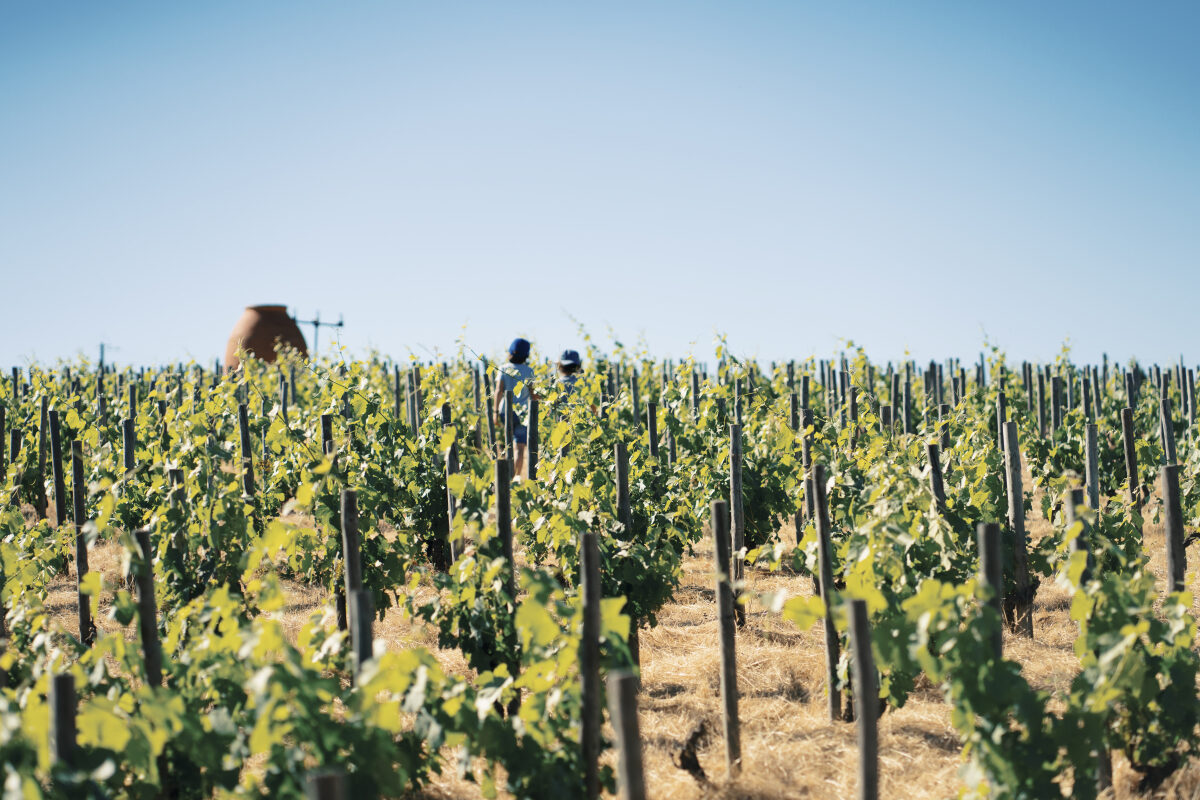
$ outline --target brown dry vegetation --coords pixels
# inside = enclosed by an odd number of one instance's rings
[[[765,609],[752,607],[736,642],[743,757],[742,775],[730,781],[725,765],[718,686],[718,636],[710,540],[705,539],[685,561],[680,589],[659,616],[659,626],[642,632],[643,688],[639,702],[649,797],[659,800],[711,798],[757,800],[792,798],[840,798],[854,796],[857,754],[854,725],[827,721],[822,635],[819,626],[804,632]],[[961,746],[939,689],[926,684],[915,691],[904,708],[888,711],[880,721],[881,796],[888,798],[946,798],[957,794]],[[1051,582],[1042,583],[1035,602],[1035,640],[1006,637],[1005,656],[1019,662],[1033,685],[1054,692],[1066,691],[1079,665],[1072,649],[1077,629],[1069,617],[1069,594]],[[1138,776],[1119,754],[1114,755],[1115,798],[1165,798],[1171,800],[1200,800],[1200,763],[1192,762],[1151,794],[1137,793]],[[448,671],[465,675],[467,668],[458,652],[438,650],[435,633],[393,609],[375,629],[389,649],[420,645],[431,649]],[[278,616],[293,638],[312,613],[326,607],[327,597],[310,587],[289,583],[289,606]],[[782,589],[792,594],[812,594],[811,580],[799,576],[751,572],[746,575],[756,593]],[[56,622],[68,630],[74,628],[74,580],[59,578],[52,587],[48,604]],[[427,798],[481,798],[477,786],[454,775],[452,766],[422,793]],[[91,568],[102,572],[106,586],[118,585],[121,570],[119,545],[107,544],[91,549]],[[702,725],[706,733],[695,752],[705,775],[703,782],[676,765],[682,747]],[[1145,539],[1154,573],[1162,580],[1165,558],[1162,525],[1146,522]],[[1050,529],[1035,507],[1028,524],[1031,539],[1038,539]],[[98,623],[101,632],[115,627],[102,610]],[[781,533],[787,541],[795,541],[790,527]]]

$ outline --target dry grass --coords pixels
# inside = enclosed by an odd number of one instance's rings
[[[653,798],[743,798],[750,800],[793,798],[842,798],[854,793],[857,759],[854,724],[828,722],[820,627],[802,632],[776,614],[752,607],[737,642],[743,762],[741,775],[732,781],[726,771],[718,687],[719,650],[710,543],[706,538],[685,561],[681,588],[660,615],[658,627],[642,632],[643,684],[640,712],[649,795]],[[957,792],[960,745],[939,690],[927,685],[915,691],[905,708],[889,711],[880,719],[881,797],[950,798]],[[1079,665],[1072,649],[1077,627],[1069,618],[1070,595],[1051,582],[1042,583],[1035,602],[1035,640],[1006,638],[1006,656],[1019,662],[1031,684],[1055,693],[1066,691]],[[437,649],[436,633],[392,610],[375,630],[391,649],[419,645],[431,649],[449,672],[467,675],[466,663],[457,652]],[[1169,798],[1173,800],[1200,800],[1200,765],[1191,762],[1151,795],[1136,792],[1137,774],[1118,756],[1114,757],[1115,798]],[[328,600],[320,590],[289,583],[290,604],[278,616],[291,637]],[[754,590],[811,594],[811,580],[797,576],[754,572],[748,575]],[[59,578],[50,589],[49,608],[58,623],[70,631],[74,626],[73,580]],[[478,787],[455,776],[451,769],[422,792],[428,798],[479,798]],[[116,585],[120,577],[119,547],[108,543],[91,550],[91,567],[103,574],[106,585]],[[685,744],[702,725],[706,732],[695,752],[705,776],[702,781],[675,765]],[[1165,558],[1161,525],[1146,524],[1145,539],[1152,569],[1162,581]],[[1027,526],[1033,540],[1047,533],[1050,527],[1035,509]],[[102,604],[99,627],[111,629]]]

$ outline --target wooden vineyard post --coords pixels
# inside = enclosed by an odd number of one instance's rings
[[[6,431],[6,406],[0,402],[0,486],[2,486],[7,473],[7,466],[6,451],[3,445]]]
[[[618,522],[622,525],[625,538],[630,540],[633,535],[633,526],[629,482],[629,460],[626,442],[617,441],[614,448]],[[640,651],[639,620],[631,617],[629,639],[628,644],[633,664],[640,668]]]
[[[1098,473],[1099,467],[1098,462],[1097,427],[1095,423],[1087,423],[1085,438],[1085,479],[1088,504],[1093,510],[1100,511],[1100,491]]]
[[[997,396],[996,410],[997,446],[1002,454],[1004,451],[1004,426],[1007,421],[1007,396],[1005,392],[1001,391]]]
[[[699,415],[700,393],[699,375],[693,367],[690,373],[690,402],[693,420],[698,419]]]
[[[736,675],[737,669],[735,643],[735,598],[731,565],[730,540],[728,528],[730,514],[727,504],[722,501],[714,501],[711,506],[711,521],[715,544],[716,591],[720,637],[720,691],[722,700],[723,722],[727,766],[731,777],[736,777],[740,771],[741,759],[740,730],[738,714],[738,693]]]
[[[107,426],[107,402],[106,398],[103,372],[98,372],[96,378],[95,392],[97,404],[97,411],[100,423],[102,429]]]
[[[1136,505],[1139,501],[1141,495],[1138,462],[1135,443],[1135,432],[1131,407],[1124,407],[1121,412],[1122,435],[1127,476],[1128,499],[1131,505]]]
[[[930,470],[930,488],[936,510],[940,514],[944,514],[946,510],[946,502],[942,470],[940,460],[940,450],[939,445],[930,442],[926,447]]]
[[[69,768],[77,767],[77,728],[76,723],[77,701],[74,677],[70,672],[51,675],[48,697],[50,716],[50,755],[52,763],[64,765]]]
[[[255,488],[251,441],[248,422],[248,409],[246,403],[238,405],[238,416],[239,432],[242,466],[243,492],[246,499],[254,498]]]
[[[911,388],[911,381],[905,380],[903,387],[902,405],[903,423],[903,433],[910,434],[914,432],[914,427],[912,417]]]
[[[850,631],[850,641],[853,653],[853,689],[856,708],[857,736],[859,754],[858,795],[859,800],[877,800],[879,784],[878,739],[878,698],[877,678],[871,646],[870,632],[866,601],[857,599],[849,601]]]
[[[658,403],[654,401],[648,401],[646,405],[647,413],[648,449],[649,455],[652,461],[658,461],[659,457],[659,448],[658,425],[657,417],[658,411]]]
[[[1037,414],[1038,428],[1040,436],[1044,438],[1047,434],[1046,419],[1045,378],[1043,373],[1040,368],[1037,372]]]
[[[45,487],[46,462],[48,447],[48,396],[42,395],[40,403],[37,476],[36,487],[33,501],[38,518],[45,519],[48,505]]]
[[[1195,373],[1194,369],[1189,368],[1187,371],[1186,383],[1187,383],[1186,397],[1188,406],[1188,438],[1192,438],[1196,437],[1197,417],[1196,404]]]
[[[636,369],[631,369],[631,373],[629,379],[629,385],[635,426],[640,426],[641,417],[638,373]]]
[[[332,416],[329,414],[321,414],[320,418],[322,450],[322,454],[332,456],[334,451],[334,445],[332,429]]]
[[[83,531],[84,526],[86,487],[84,483],[83,470],[82,443],[78,441],[72,441],[72,470],[74,523],[76,531],[75,550],[75,562],[77,578],[77,616],[80,641],[89,646],[94,642],[95,631],[91,616],[90,598],[78,590],[88,571],[88,558],[86,538]]]
[[[515,420],[514,397],[512,390],[508,389],[505,393],[504,434],[504,452],[505,458],[511,466],[515,460],[514,443],[514,430]],[[510,480],[512,476],[510,473]]]
[[[409,430],[415,439],[419,431],[419,425],[417,403],[417,392],[413,368],[406,372],[406,408]]]
[[[279,378],[279,392],[280,414],[286,427],[290,423],[288,411],[289,401],[289,384],[282,374]]]
[[[825,605],[824,628],[828,708],[831,722],[842,719],[841,695],[838,686],[837,668],[840,656],[840,642],[834,621],[832,605],[833,573],[828,506],[823,465],[813,465],[806,492],[811,493],[814,499],[819,561],[818,585],[820,597]]]
[[[348,800],[349,796],[344,772],[339,769],[325,769],[309,773],[306,777],[306,800]]]
[[[498,531],[501,540],[503,556],[509,567],[509,572],[506,582],[506,590],[514,604],[516,600],[515,568],[511,514],[511,464],[505,459],[498,459],[495,463],[495,488],[497,499],[496,515]]]
[[[238,405],[238,418],[242,472],[243,494],[244,500],[253,506],[252,517],[252,523],[255,530],[261,532],[264,526],[256,498],[252,449],[248,421],[248,409],[247,404],[243,403]]]
[[[1182,591],[1184,587],[1184,578],[1186,570],[1186,554],[1184,542],[1184,523],[1180,497],[1179,476],[1179,465],[1171,464],[1160,467],[1160,476],[1164,513],[1164,532],[1166,537],[1167,557],[1167,593]]]
[[[581,682],[581,748],[584,764],[585,800],[596,800],[600,795],[599,770],[602,718],[600,683],[600,654],[601,610],[600,559],[597,534],[592,530],[582,535],[580,566],[580,581],[583,609],[581,640],[579,653]]]
[[[53,476],[56,518],[56,526],[61,526],[65,523],[66,515],[65,479],[63,461],[60,418],[57,410],[51,410],[49,414],[49,420],[51,447],[51,463]]]
[[[373,656],[373,629],[374,607],[371,591],[359,588],[350,593],[350,619],[352,647],[354,656],[353,662],[354,678],[356,684],[360,681],[363,668]]]
[[[949,450],[951,446],[950,429],[950,419],[951,407],[945,403],[938,406],[938,415],[940,434],[940,445],[942,451]]]
[[[458,472],[457,436],[450,443],[446,450],[445,461],[447,516],[446,538],[441,544],[443,551],[438,554],[440,563],[435,566],[443,572],[447,571],[456,559],[456,554],[452,539],[454,519],[456,515],[456,500],[450,486],[450,477]],[[444,402],[441,408],[441,414],[443,430],[451,424],[451,408],[449,402]]]
[[[1176,464],[1177,460],[1172,413],[1171,399],[1169,393],[1169,383],[1164,380],[1160,396],[1160,430],[1166,464]]]
[[[496,451],[496,429],[494,401],[491,395],[486,397],[486,420],[488,435],[488,446],[492,457],[495,457]]]
[[[537,477],[539,442],[539,401],[530,393],[528,409],[527,442],[527,478],[532,481]]]
[[[1051,382],[1051,423],[1053,431],[1057,431],[1062,423],[1062,400],[1063,382],[1062,378],[1058,376],[1053,376]]]
[[[1005,465],[1007,477],[1008,527],[1011,536],[1014,577],[1016,587],[1015,594],[1005,605],[1010,609],[1009,624],[1012,631],[1029,638],[1033,638],[1033,601],[1028,564],[1027,539],[1025,528],[1024,501],[1018,431],[1018,422],[1009,420],[1005,425]]]
[[[414,424],[413,428],[414,434],[418,431],[423,413],[423,394],[421,386],[421,372],[419,363],[413,365],[411,369]]]
[[[802,464],[805,482],[804,509],[806,519],[812,519],[814,512],[814,501],[812,495],[808,490],[807,482],[810,478],[812,465],[812,436],[807,430],[813,426],[813,412],[807,408],[801,408],[801,423],[802,429],[801,448]]]
[[[162,686],[162,654],[157,625],[157,609],[154,591],[153,556],[150,540],[150,530],[143,528],[135,532],[135,538],[140,554],[140,562],[136,568],[135,578],[137,589],[137,603],[139,622],[139,632],[144,656],[145,678],[147,685],[156,688]]]
[[[399,421],[402,417],[402,408],[404,400],[404,393],[403,389],[400,369],[398,365],[393,365],[393,392],[394,408],[393,413],[396,420]],[[478,392],[478,375],[476,372],[476,389]]]
[[[735,423],[730,425],[730,521],[732,549],[732,563],[731,580],[734,586],[735,600],[739,600],[740,591],[738,587],[744,579],[744,564],[741,553],[745,543],[745,524],[742,477],[742,449],[741,426]],[[735,613],[738,626],[742,628],[745,624],[745,609],[738,601],[735,605]]]
[[[349,602],[356,591],[363,588],[362,579],[358,518],[357,497],[356,491],[351,489],[342,489],[340,502],[343,567],[343,582],[342,596]],[[347,621],[352,634],[356,630],[352,603]]]
[[[977,542],[979,557],[980,583],[989,590],[990,594],[986,604],[995,611],[996,626],[992,636],[993,659],[998,662],[1002,659],[1002,600],[1004,592],[1003,569],[1003,560],[1001,550],[1001,534],[1000,525],[996,523],[980,523],[977,528]]]
[[[129,473],[136,468],[136,436],[135,419],[126,416],[122,421],[123,455],[123,467],[125,471],[127,480],[132,477]]]
[[[505,590],[514,609],[517,605],[517,591],[511,508],[511,485],[512,481],[511,462],[505,459],[496,459],[494,473],[496,501],[496,518],[498,533],[501,541],[502,553],[507,569],[505,584]],[[508,643],[510,652],[516,652],[518,647],[515,629],[509,635],[511,637]],[[519,694],[510,704],[508,708],[510,714],[516,713],[520,704]]]
[[[616,737],[618,750],[617,787],[620,800],[645,800],[646,796],[643,765],[642,743],[640,738],[637,703],[638,679],[632,671],[622,670],[610,674],[607,681],[609,710]]]

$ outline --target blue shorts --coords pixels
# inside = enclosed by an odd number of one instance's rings
[[[514,426],[513,431],[513,439],[514,443],[523,445],[527,443],[527,430],[526,426],[522,425],[520,426]]]

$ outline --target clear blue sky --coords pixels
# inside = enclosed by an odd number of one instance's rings
[[[831,353],[841,339],[854,339],[879,358],[973,356],[985,335],[1018,358],[1050,358],[1069,336],[1079,357],[1200,358],[1200,17],[1200,2],[1065,2],[657,3],[156,2],[4,0],[0,7],[0,365],[52,360],[111,342],[116,361],[140,363],[218,356],[244,304],[283,302],[303,315],[346,316],[342,342],[357,352],[371,345],[395,355],[453,350],[461,336],[476,350],[496,352],[521,331],[546,353],[576,344],[574,316],[599,340],[645,341],[657,355],[710,354],[714,331],[724,331],[736,351],[765,359]]]

